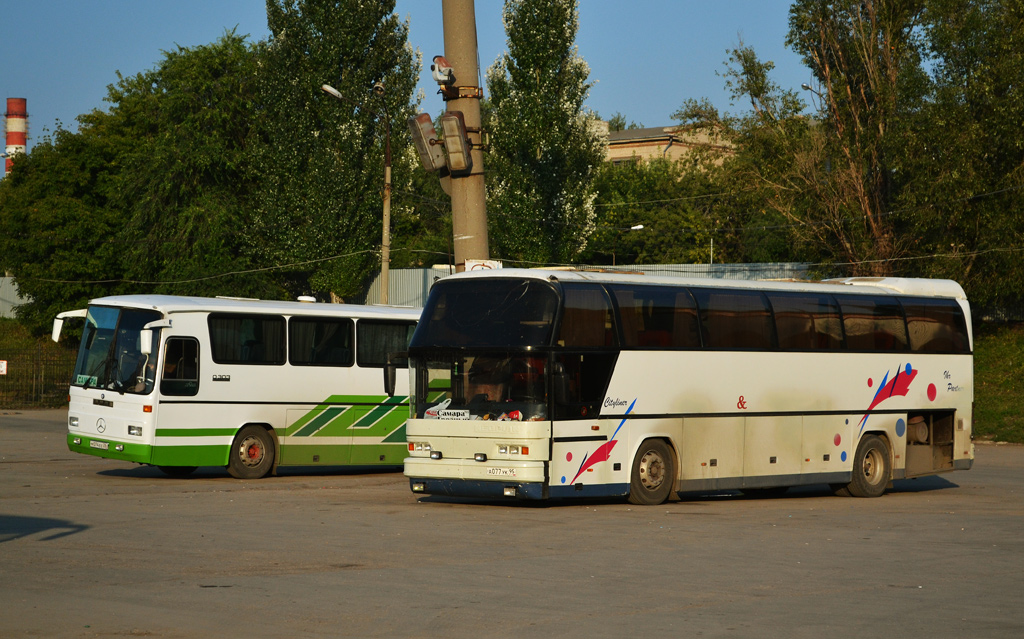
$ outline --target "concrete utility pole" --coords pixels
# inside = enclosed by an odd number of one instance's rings
[[[451,178],[451,191],[454,257],[457,271],[464,271],[467,259],[489,260],[483,154],[482,149],[480,98],[483,90],[478,86],[477,41],[474,0],[442,0],[444,43],[444,55],[451,65],[455,75],[455,88],[458,96],[446,96],[447,110],[463,112],[469,140],[473,145],[471,154],[473,165],[470,175]]]

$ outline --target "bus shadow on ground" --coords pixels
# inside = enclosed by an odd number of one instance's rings
[[[707,491],[690,491],[671,496],[667,503],[692,503],[741,500],[808,499],[824,497],[838,499],[845,498],[835,496],[831,488],[825,484],[792,487],[785,491],[744,492],[737,490]],[[622,497],[548,500],[531,500],[513,499],[501,500],[451,496],[445,495],[419,495],[416,500],[423,503],[454,504],[484,506],[506,506],[539,508],[560,506],[567,507],[585,505],[623,505],[634,506]],[[892,487],[884,494],[918,493],[956,488],[960,486],[941,476],[927,476],[918,478],[895,480]]]
[[[224,467],[201,467],[190,474],[180,477],[169,476],[157,467],[141,465],[136,467],[128,468],[107,469],[97,472],[97,475],[124,478],[161,478],[170,481],[186,481],[196,479],[226,479],[232,481],[271,481],[276,477],[321,477],[392,474],[402,472],[402,466],[383,467],[379,466],[339,466],[335,467],[313,466],[291,466],[279,470],[276,475],[272,474],[257,480],[239,480],[232,477]]]
[[[6,542],[35,535],[50,532],[48,536],[43,537],[41,541],[48,541],[83,532],[90,526],[72,523],[66,520],[48,518],[16,516],[0,514],[0,543]]]

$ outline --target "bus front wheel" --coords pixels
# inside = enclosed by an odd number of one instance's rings
[[[241,429],[234,439],[231,450],[227,469],[232,476],[239,479],[259,479],[268,474],[273,464],[274,454],[274,447],[272,439],[267,430],[259,426],[250,425]]]
[[[657,505],[663,503],[669,496],[673,488],[675,476],[674,457],[671,450],[662,440],[652,439],[644,442],[638,450],[632,466],[630,490],[628,499],[630,503],[638,505]]]
[[[861,439],[854,457],[851,482],[844,486],[833,486],[835,493],[842,496],[865,497],[880,497],[885,491],[891,476],[891,465],[888,447],[882,439],[874,435],[866,435]]]

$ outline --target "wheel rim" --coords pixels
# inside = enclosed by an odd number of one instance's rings
[[[655,490],[662,485],[665,480],[665,474],[666,466],[665,461],[659,453],[653,450],[646,452],[640,460],[639,469],[640,480],[645,489],[651,490]]]
[[[876,485],[881,481],[884,465],[880,451],[873,449],[869,449],[866,453],[863,464],[863,470],[865,478],[870,485]]]
[[[241,443],[239,447],[239,456],[242,463],[248,467],[253,467],[257,466],[263,461],[265,454],[265,450],[262,443],[258,438],[250,436],[245,438]]]

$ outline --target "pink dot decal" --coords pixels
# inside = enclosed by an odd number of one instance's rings
[[[927,396],[930,401],[935,401],[937,394],[937,390],[935,384],[929,384],[927,390]]]
[[[873,380],[872,378],[868,378],[867,383],[868,387],[872,387],[873,385]]]
[[[837,433],[834,438],[834,445],[838,447],[839,446],[840,446],[842,440],[841,435]]]
[[[566,461],[572,461],[572,453],[570,452],[568,452],[566,456]]]

